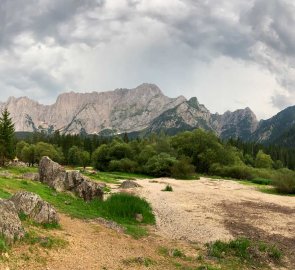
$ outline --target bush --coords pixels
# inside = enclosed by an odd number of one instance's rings
[[[190,159],[186,157],[183,157],[179,159],[181,160],[176,161],[171,168],[171,176],[177,179],[189,179],[195,172],[195,167],[191,164],[191,160]]]
[[[217,175],[223,177],[228,177],[238,179],[251,180],[255,178],[255,176],[254,171],[250,168],[242,165],[226,167],[222,167],[218,164],[214,164],[210,169],[210,174]]]
[[[142,214],[143,218],[143,223],[150,224],[154,224],[155,218],[152,212],[152,209],[150,205],[146,200],[139,197],[124,193],[118,193],[120,194],[115,194],[111,196],[103,203],[102,208],[103,206],[102,212],[103,211],[105,217],[111,219],[120,223],[124,222],[125,223],[136,223],[135,218],[136,214]]]
[[[173,157],[166,153],[161,153],[149,159],[147,163],[144,167],[144,171],[148,174],[156,177],[160,177],[171,176],[171,168],[174,164],[176,161],[175,157]]]
[[[109,165],[109,170],[112,171],[124,172],[128,172],[132,173],[136,171],[137,167],[137,163],[136,162],[131,160],[127,158],[123,158],[125,159],[117,160],[112,160]]]
[[[294,173],[290,173],[288,174],[281,174],[276,177],[273,182],[273,184],[278,192],[282,193],[291,194],[295,194],[295,175]]]
[[[172,192],[173,190],[172,186],[168,184],[167,186],[166,184],[166,186],[162,191]]]

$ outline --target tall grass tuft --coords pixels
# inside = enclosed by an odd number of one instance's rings
[[[142,223],[149,224],[155,224],[155,218],[150,205],[146,200],[137,196],[132,195],[125,193],[118,193],[120,194],[115,194],[111,196],[103,203],[102,208],[103,213],[105,217],[113,220],[119,223],[131,223],[129,224],[136,223],[135,218],[136,214],[142,214],[143,218]]]

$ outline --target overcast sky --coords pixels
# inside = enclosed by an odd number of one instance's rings
[[[85,92],[111,90],[117,88],[132,88],[144,82],[156,83],[165,94],[171,97],[182,95],[188,98],[195,96],[213,112],[222,113],[227,110],[249,107],[257,114],[258,118],[268,118],[283,108],[295,104],[295,3],[291,0],[63,0],[0,0],[0,100],[4,101],[10,96],[28,96],[43,103],[49,104],[54,102],[58,94],[68,91]]]

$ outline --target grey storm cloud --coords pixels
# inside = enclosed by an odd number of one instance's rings
[[[274,94],[271,100],[274,107],[282,108],[291,104],[288,100],[290,96],[295,97],[295,78],[294,74],[295,46],[295,7],[292,0],[219,0],[173,0],[169,1],[155,0],[2,0],[0,4],[0,55],[2,59],[0,70],[1,87],[21,91],[25,94],[34,91],[53,96],[66,88],[77,86],[76,81],[80,73],[77,67],[83,61],[78,57],[81,51],[96,51],[102,48],[117,51],[123,46],[130,47],[130,55],[126,55],[122,62],[130,63],[134,57],[142,58],[150,63],[154,61],[168,70],[174,63],[179,62],[189,67],[193,61],[210,62],[221,56],[257,64],[262,68],[271,72],[286,92]],[[134,69],[142,69],[142,72],[149,73],[149,67],[144,67],[144,60],[138,60],[134,65]],[[49,57],[39,58],[43,50],[50,50]],[[80,62],[73,69],[66,71],[67,67],[72,67],[72,61]],[[138,44],[137,52],[134,51],[133,44]],[[116,74],[116,66],[112,65],[112,69]]]

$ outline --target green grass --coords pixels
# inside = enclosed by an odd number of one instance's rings
[[[64,240],[60,238],[53,236],[48,236],[44,237],[39,236],[36,232],[31,230],[27,233],[26,233],[24,238],[22,241],[25,243],[32,245],[39,245],[44,248],[51,249],[56,249],[63,248],[68,244],[67,241]]]
[[[11,194],[8,192],[4,190],[0,189],[0,198],[5,199],[7,199],[11,197]]]
[[[276,188],[272,187],[259,187],[259,191],[260,191],[267,194],[282,196],[295,197],[295,194],[291,194],[279,192]]]
[[[0,172],[8,172],[17,176],[21,176],[22,174],[29,173],[36,173],[38,172],[38,168],[36,167],[0,167]]]
[[[130,173],[118,172],[98,172],[94,174],[85,172],[82,172],[83,174],[87,176],[91,179],[101,182],[110,183],[118,183],[119,180],[127,180],[146,179],[148,178],[149,179],[153,177],[147,176],[148,175]]]
[[[168,184],[169,185],[165,185],[167,186],[161,191],[169,192],[172,192],[173,190],[172,186]]]
[[[9,198],[9,196],[19,190],[23,190],[36,193],[43,199],[53,205],[56,209],[73,217],[83,219],[88,219],[100,217],[113,220],[126,228],[126,232],[138,238],[147,234],[146,229],[139,224],[135,219],[135,213],[144,215],[142,224],[154,224],[155,220],[151,207],[145,200],[132,195],[123,194],[115,194],[108,198],[105,202],[95,199],[89,202],[86,202],[82,199],[75,196],[71,193],[56,192],[51,188],[39,182],[27,180],[0,178],[0,198]]]
[[[208,256],[216,258],[223,262],[231,264],[238,265],[239,263],[254,266],[262,266],[263,264],[267,264],[270,259],[274,263],[279,263],[283,256],[282,252],[274,245],[262,242],[258,242],[245,238],[239,238],[228,242],[216,241],[207,245],[208,251]]]
[[[148,224],[155,224],[155,217],[152,212],[150,205],[146,200],[126,193],[121,193],[119,194],[115,194],[109,197],[103,204],[102,212],[105,218],[111,219],[119,223],[125,223],[136,224],[135,218],[136,214],[143,214],[143,223]]]
[[[0,236],[0,254],[8,251],[8,246],[4,238],[5,237]]]

